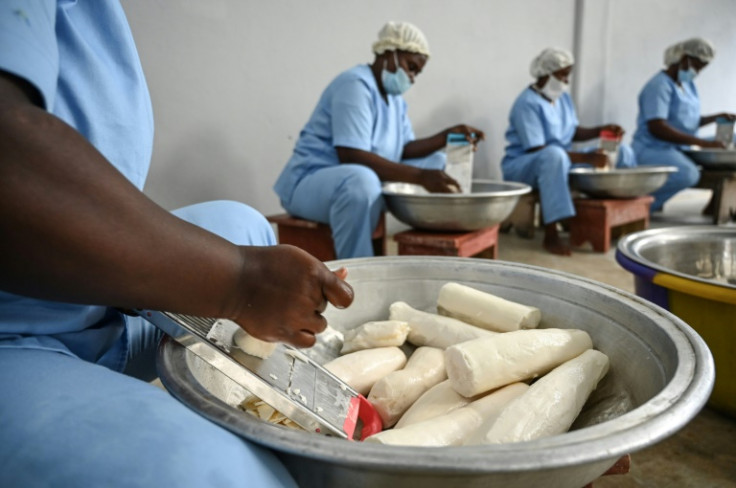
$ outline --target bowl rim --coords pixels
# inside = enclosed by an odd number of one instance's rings
[[[673,173],[678,171],[677,167],[673,166],[663,165],[661,166],[639,166],[627,168],[615,168],[605,171],[601,171],[595,168],[581,167],[570,168],[569,175],[601,175],[601,177],[620,175],[635,174],[660,174]]]
[[[383,182],[382,187],[382,195],[392,197],[404,197],[422,199],[458,199],[462,198],[475,199],[482,197],[506,197],[519,196],[532,192],[532,187],[524,183],[510,181],[487,179],[473,179],[472,183],[488,183],[501,184],[509,187],[509,189],[490,192],[456,193],[409,193],[393,190],[392,187],[398,185],[422,187],[416,184],[396,181],[391,181]]]
[[[629,306],[653,319],[666,318],[660,325],[667,330],[679,357],[694,358],[687,364],[679,361],[672,378],[658,394],[640,406],[612,420],[564,434],[525,442],[484,446],[422,448],[351,442],[293,430],[246,418],[201,388],[187,367],[188,381],[173,377],[165,366],[175,359],[176,353],[183,357],[185,350],[173,341],[164,341],[159,349],[160,373],[163,384],[177,398],[186,404],[208,395],[214,402],[202,415],[230,430],[237,424],[238,434],[264,446],[289,454],[333,464],[349,465],[386,472],[458,473],[469,474],[496,473],[513,473],[530,470],[553,469],[613,460],[649,446],[671,435],[682,428],[702,409],[712,390],[715,374],[713,359],[709,349],[697,333],[678,317],[646,300],[618,288],[565,272],[528,265],[495,260],[474,260],[473,267],[520,270],[546,278],[555,277],[563,281],[571,281],[582,287],[615,294]],[[468,264],[467,258],[444,257],[388,256],[330,261],[325,263],[330,269],[372,266],[378,261],[388,266],[396,264],[431,266],[429,261],[450,266]],[[536,455],[529,456],[530,448]],[[696,376],[702,381],[692,381]]]
[[[652,240],[663,235],[668,236],[670,241],[696,236],[711,235],[716,237],[722,235],[730,236],[736,241],[736,227],[731,227],[713,224],[707,225],[672,226],[645,230],[632,233],[621,238],[617,245],[617,251],[632,261],[638,264],[667,275],[678,277],[686,280],[721,289],[730,289],[736,291],[736,285],[723,283],[677,271],[649,260],[642,256],[638,250]]]

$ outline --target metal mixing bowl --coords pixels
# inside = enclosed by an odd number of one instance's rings
[[[569,182],[571,187],[590,196],[600,198],[632,198],[647,195],[664,185],[669,173],[676,172],[678,168],[671,166],[643,166],[639,167],[614,169],[607,171],[602,171],[591,168],[572,168],[569,173]]]
[[[653,229],[630,234],[618,243],[616,258],[620,265],[634,274],[636,293],[669,310],[685,321],[697,331],[709,346],[713,355],[717,372],[713,392],[709,400],[711,406],[736,418],[736,380],[732,373],[736,368],[734,349],[736,342],[736,227],[700,226],[688,226]]]
[[[394,182],[383,184],[383,195],[387,208],[398,220],[415,228],[442,231],[470,231],[492,226],[501,222],[510,215],[517,203],[520,196],[531,191],[531,187],[522,183],[487,180],[473,180],[470,194],[452,193],[430,193],[418,185]]]
[[[682,151],[696,163],[707,169],[716,170],[736,170],[736,149],[705,149],[695,146]]]
[[[229,380],[191,356],[173,341],[164,342],[159,352],[159,371],[163,384],[177,398],[202,415],[244,437],[275,450],[302,487],[369,487],[420,486],[424,488],[469,487],[520,487],[579,488],[599,477],[623,455],[651,446],[678,431],[694,417],[706,401],[713,384],[714,371],[711,354],[701,338],[680,319],[648,301],[614,287],[553,270],[491,260],[420,256],[396,256],[327,262],[331,270],[345,265],[356,296],[353,305],[342,311],[329,306],[324,315],[335,329],[346,330],[368,321],[387,318],[389,305],[400,299],[421,310],[434,310],[440,287],[448,281],[458,282],[522,303],[537,306],[542,312],[542,327],[581,328],[591,335],[595,347],[610,357],[611,369],[589,400],[571,432],[527,442],[486,446],[422,448],[352,442],[269,425],[233,408],[245,394]]]

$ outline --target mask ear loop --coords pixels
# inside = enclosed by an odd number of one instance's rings
[[[395,65],[395,71],[393,72],[398,72],[398,71],[400,68],[399,61],[398,63],[397,51],[394,51]]]

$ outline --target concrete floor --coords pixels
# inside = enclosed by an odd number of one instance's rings
[[[631,467],[629,474],[602,477],[594,483],[594,488],[717,488],[736,487],[736,419],[724,416],[706,407],[700,414],[678,433],[652,447],[632,454]],[[578,248],[570,258],[554,256],[544,251],[541,244],[542,232],[536,232],[533,239],[522,239],[513,231],[499,236],[499,259],[546,267],[587,277],[634,293],[632,275],[615,262],[615,245],[605,254],[595,253],[588,247]],[[709,190],[689,190],[678,195],[665,206],[664,212],[653,217],[651,227],[685,224],[709,223],[700,213],[710,197]]]

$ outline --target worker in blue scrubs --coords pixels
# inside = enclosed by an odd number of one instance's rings
[[[417,27],[407,22],[388,22],[379,32],[378,40],[373,44],[374,60],[372,64],[359,65],[340,74],[324,90],[309,120],[301,132],[291,157],[274,185],[282,205],[291,215],[328,224],[331,228],[336,254],[339,259],[373,256],[371,236],[384,209],[380,182],[393,181],[413,183],[422,186],[431,192],[459,191],[459,184],[444,172],[445,160],[443,150],[449,133],[462,133],[474,146],[485,137],[482,131],[466,125],[457,125],[426,138],[416,140],[407,112],[407,105],[402,95],[412,85],[427,63],[430,53],[426,37]]]
[[[321,314],[328,301],[341,308],[352,302],[352,290],[343,280],[346,271],[330,272],[323,264],[298,248],[276,245],[269,223],[249,206],[231,201],[206,202],[169,213],[142,194],[153,143],[153,117],[143,73],[122,7],[115,0],[78,1],[11,1],[0,4],[0,335],[0,486],[9,487],[233,487],[237,486],[294,487],[293,479],[273,453],[206,420],[149,382],[156,374],[153,358],[162,330],[118,310],[143,308],[232,319],[257,338],[308,347],[326,324]]]
[[[574,63],[573,55],[564,49],[549,48],[542,51],[531,63],[530,73],[537,80],[522,91],[512,106],[509,118],[509,126],[505,135],[507,144],[501,166],[504,179],[526,183],[539,192],[541,211],[544,223],[543,247],[551,253],[566,256],[571,255],[570,245],[561,238],[557,227],[559,223],[575,215],[575,211],[568,184],[568,174],[572,164],[584,164],[599,168],[607,166],[631,167],[637,164],[630,146],[620,144],[617,161],[609,162],[605,154],[598,150],[572,151],[572,143],[596,139],[603,130],[610,131],[620,137],[624,130],[614,123],[593,127],[580,127],[572,99],[568,93],[570,78]]]
[[[632,145],[640,165],[661,165],[676,166],[678,171],[669,175],[666,184],[651,194],[656,198],[651,207],[651,212],[661,211],[666,201],[680,191],[696,184],[700,177],[698,166],[681,150],[692,145],[708,148],[726,148],[722,142],[698,137],[697,132],[700,127],[714,122],[719,118],[725,118],[732,121],[736,119],[735,114],[723,113],[706,116],[701,115],[699,95],[693,80],[704,67],[713,59],[715,52],[711,43],[702,38],[692,38],[667,47],[664,56],[664,63],[666,67],[649,80],[639,94],[637,126]]]

